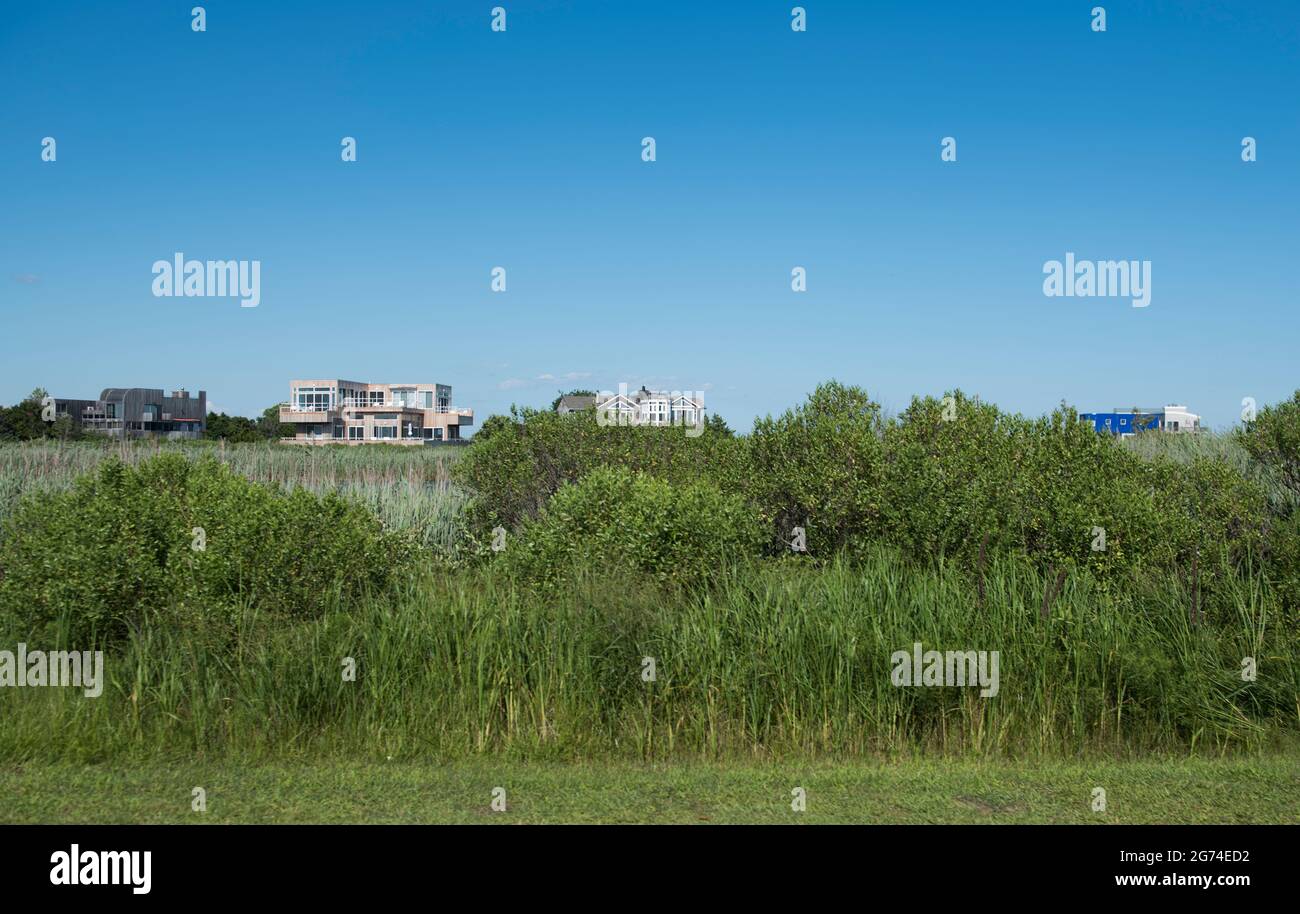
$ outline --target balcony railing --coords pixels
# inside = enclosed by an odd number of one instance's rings
[[[339,408],[415,409],[442,414],[472,415],[474,410],[443,405],[427,407],[416,404],[397,401],[374,401],[362,398],[345,398],[336,404],[325,406],[291,405],[282,408],[282,412],[301,413],[320,413],[331,412]]]

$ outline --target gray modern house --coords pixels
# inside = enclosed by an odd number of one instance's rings
[[[118,437],[202,438],[206,427],[207,404],[205,391],[199,391],[195,398],[186,389],[174,390],[168,395],[161,389],[129,388],[110,388],[103,390],[98,400],[54,399],[56,416],[66,415],[83,430]]]

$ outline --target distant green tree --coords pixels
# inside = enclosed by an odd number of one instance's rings
[[[563,398],[567,396],[590,396],[594,397],[598,395],[596,391],[584,389],[574,389],[569,391],[557,391],[558,396],[553,401],[551,405],[551,412],[557,411],[560,403]]]
[[[58,415],[53,423],[47,423],[47,436],[64,440],[80,440],[87,437],[87,433],[67,414]]]
[[[704,424],[704,429],[711,434],[721,435],[725,437],[734,437],[734,432],[720,415],[711,412],[705,419]]]
[[[0,437],[9,440],[32,440],[48,436],[52,431],[42,419],[42,401],[48,394],[44,388],[36,388],[21,403],[6,409],[0,408]]]
[[[266,408],[261,415],[256,424],[258,431],[263,438],[273,441],[288,437],[293,437],[295,433],[294,426],[289,423],[281,423],[280,418],[280,410],[284,403],[278,403]]]
[[[222,413],[208,415],[205,438],[212,440],[225,440],[231,443],[252,443],[264,440],[264,436],[252,419],[240,416],[230,416]]]

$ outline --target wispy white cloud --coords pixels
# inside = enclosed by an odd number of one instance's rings
[[[548,372],[537,375],[532,380],[513,377],[500,381],[497,386],[501,390],[514,390],[524,388],[536,387],[557,382],[575,382],[591,377],[591,371],[569,371],[561,374],[557,374]]]
[[[553,381],[557,380],[574,381],[585,379],[591,377],[591,372],[587,371],[570,371],[560,375],[556,375],[551,373],[544,373],[537,376],[537,381]]]

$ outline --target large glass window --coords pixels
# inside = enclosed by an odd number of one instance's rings
[[[333,393],[332,389],[327,387],[303,387],[296,389],[295,394],[294,406],[299,411],[324,411],[331,408]]]
[[[667,419],[667,415],[668,405],[666,400],[658,399],[654,399],[646,402],[645,407],[646,414],[649,420],[653,424],[663,424]]]

